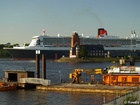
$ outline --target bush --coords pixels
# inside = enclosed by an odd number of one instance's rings
[[[134,96],[133,93],[131,96],[125,97],[127,98],[123,101],[124,103],[124,105],[139,105],[139,102],[137,96]]]

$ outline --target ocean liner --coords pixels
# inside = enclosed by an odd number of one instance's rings
[[[5,49],[10,53],[13,59],[35,59],[36,51],[39,51],[41,56],[41,54],[46,54],[46,58],[49,59],[57,59],[64,56],[69,58],[69,54],[71,46],[71,37],[63,37],[58,35],[57,37],[45,35],[45,31],[44,29],[42,35],[37,36],[33,36],[32,39],[31,44],[30,42],[29,46],[24,46],[9,48],[3,48]],[[135,31],[131,33],[131,37],[129,38],[120,38],[117,36],[109,36],[104,28],[99,28],[97,37],[93,37],[85,36],[85,37],[81,35],[80,38],[80,44],[83,45],[103,45],[105,52],[104,56],[115,57],[125,56],[134,55],[140,57],[140,41],[135,33]],[[89,55],[93,55],[97,53],[93,50],[89,52],[88,51]],[[75,34],[76,32],[72,33]]]

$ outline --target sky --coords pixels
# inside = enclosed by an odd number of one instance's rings
[[[39,35],[41,34],[43,29],[45,29],[47,35],[52,36],[56,36],[59,34],[62,36],[71,36],[74,31],[76,31],[79,35],[83,34],[85,36],[96,37],[97,35],[97,29],[100,28],[105,28],[107,31],[109,36],[110,35],[117,36],[125,38],[126,37],[130,37],[131,31],[131,30],[135,30],[136,34],[140,36],[140,0],[0,0],[0,44],[4,44],[9,43],[14,44],[18,43],[21,44],[26,43],[30,43],[32,39],[33,36]]]

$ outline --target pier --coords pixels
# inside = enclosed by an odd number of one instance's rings
[[[51,84],[51,81],[46,79],[38,78],[21,78],[19,84],[18,82],[18,87],[21,88],[36,88],[36,86],[40,85],[47,86]]]

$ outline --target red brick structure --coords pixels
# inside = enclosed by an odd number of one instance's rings
[[[78,57],[78,52],[80,44],[80,39],[78,35],[78,33],[74,32],[71,39],[71,45],[70,54],[70,58],[77,57]]]
[[[71,39],[71,47],[75,47],[77,44],[80,45],[80,39],[78,35],[78,33],[74,32]]]

